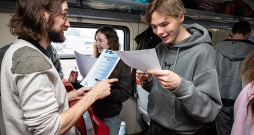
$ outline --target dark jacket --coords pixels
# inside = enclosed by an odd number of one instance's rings
[[[130,82],[130,75],[131,71],[130,67],[120,60],[119,67],[120,68],[119,73],[118,82],[116,83],[117,87],[116,90],[115,88],[114,90],[112,85],[111,93],[108,97],[96,101],[92,104],[92,108],[97,117],[107,118],[115,116],[119,114],[122,109],[122,102],[126,101],[129,98],[130,94],[131,85]]]
[[[119,73],[118,82],[112,85],[111,90],[111,94],[107,97],[106,98],[95,101],[92,105],[93,112],[94,112],[96,116],[103,118],[107,118],[115,116],[119,114],[122,109],[122,102],[126,101],[129,97],[130,96],[131,82],[130,78],[131,72],[131,68],[124,63],[124,62],[120,60],[119,63],[120,72]],[[83,86],[76,82],[77,83],[72,83],[74,88],[77,89],[81,88]],[[114,89],[114,85],[116,85],[116,89]]]

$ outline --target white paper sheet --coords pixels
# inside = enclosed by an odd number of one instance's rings
[[[97,58],[92,57],[81,54],[75,51],[74,50],[76,60],[80,73],[82,76],[82,77],[86,77],[86,75],[87,75],[94,64],[96,62]]]
[[[95,63],[92,68],[89,72],[85,78],[80,84],[86,87],[93,87],[96,83],[99,80],[108,78],[111,73],[114,69],[116,65],[120,59],[116,52],[104,49],[103,51]]]
[[[133,68],[137,69],[141,71],[146,72],[149,70],[153,70],[156,69],[160,70],[161,68],[158,59],[157,55],[154,48],[152,49],[139,50],[131,51],[116,51],[116,52],[121,59],[128,65]]]

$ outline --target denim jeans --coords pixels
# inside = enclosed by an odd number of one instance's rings
[[[113,117],[107,118],[99,118],[108,126],[109,130],[109,135],[118,135],[119,133],[119,131],[121,123],[121,116],[120,114],[118,115]]]
[[[220,135],[230,135],[232,128],[234,120],[234,106],[229,106],[223,105],[220,111],[216,117],[215,119],[217,134]]]

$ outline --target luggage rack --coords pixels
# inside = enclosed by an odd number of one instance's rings
[[[140,17],[141,12],[145,10],[149,3],[137,1],[129,0],[67,0],[69,7],[69,12],[71,17],[82,18],[102,19],[109,20],[129,21],[132,22],[141,22]],[[185,19],[184,23],[199,23],[205,27],[212,28],[216,28],[231,29],[234,23],[238,21],[236,17],[232,15],[223,14],[192,9],[186,8],[186,12]],[[1,0],[0,8],[0,12],[14,12],[16,8],[16,4],[14,0]],[[250,22],[252,30],[254,30],[254,18],[245,18],[244,19]],[[92,6],[90,5],[98,5],[96,6]],[[82,4],[79,3],[82,2]]]

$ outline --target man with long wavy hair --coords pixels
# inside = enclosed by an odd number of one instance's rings
[[[60,134],[73,135],[75,134],[73,126],[79,118],[88,108],[92,103],[98,99],[102,99],[110,94],[110,83],[117,81],[117,79],[105,79],[100,81],[92,88],[83,88],[77,91],[67,93],[57,71],[51,61],[49,53],[46,50],[47,46],[51,44],[51,42],[65,42],[64,32],[71,26],[68,20],[68,3],[64,0],[17,0],[17,9],[16,13],[11,19],[9,25],[11,33],[18,37],[6,52],[2,64],[1,74],[2,102],[3,114],[5,126],[8,135],[29,135],[34,134],[53,135]],[[69,108],[68,101],[74,100],[79,99],[81,100],[71,108]],[[85,97],[84,91],[90,91]]]

